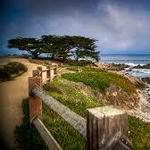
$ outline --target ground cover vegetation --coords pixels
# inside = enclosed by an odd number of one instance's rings
[[[100,70],[93,68],[78,66],[68,66],[69,70],[74,71],[74,73],[65,73],[55,79],[49,84],[44,85],[44,89],[48,92],[48,94],[65,105],[78,114],[85,118],[86,118],[86,113],[87,108],[99,107],[105,105],[102,100],[98,99],[93,95],[94,91],[98,89],[103,92],[110,86],[108,85],[114,84],[130,94],[134,91],[136,87],[130,82],[125,78],[119,75],[113,73]],[[50,109],[50,108],[43,104],[43,122],[64,150],[81,150],[85,149],[86,142],[84,138],[63,119]],[[132,116],[128,116],[129,130],[129,137],[133,144],[135,150],[146,150],[150,148],[150,140],[149,142],[150,134],[150,125],[145,123],[141,120]],[[44,149],[45,147],[41,142],[40,138],[37,134],[36,131],[30,128],[29,121],[28,122],[28,126],[24,127],[22,124],[19,128],[18,126],[19,134],[19,139],[25,138],[24,140],[20,140],[22,144],[26,144],[28,140],[31,140],[29,136],[32,132],[32,136],[34,137],[32,142],[30,141],[28,147],[32,143],[32,147],[33,145],[40,144],[39,148]],[[25,100],[26,102],[26,111],[28,107],[27,102],[29,100]],[[38,138],[35,143],[34,138]],[[25,134],[29,132],[30,134]],[[101,81],[98,79],[101,78]],[[127,83],[124,85],[122,84]]]
[[[18,62],[9,62],[9,63],[5,65],[1,65],[0,68],[0,80],[1,82],[4,81],[12,80],[13,79],[17,76],[18,76],[27,71],[27,67],[23,64]]]

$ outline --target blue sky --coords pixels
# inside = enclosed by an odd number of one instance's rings
[[[98,40],[97,45],[99,50],[103,53],[127,53],[150,54],[150,1],[148,0],[81,0],[27,0],[5,0],[1,5],[1,9],[2,13],[0,31],[1,35],[0,38],[0,54],[13,53],[20,51],[9,49],[7,47],[7,40],[18,36],[29,37],[39,37],[44,34],[74,35],[81,35],[85,36],[92,37]]]

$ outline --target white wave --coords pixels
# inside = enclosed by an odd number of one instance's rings
[[[143,77],[150,77],[150,69],[132,69],[128,71],[128,74],[133,76],[142,78]]]

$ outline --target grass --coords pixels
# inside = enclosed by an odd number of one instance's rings
[[[87,99],[87,96],[83,95],[82,92],[75,87],[72,82],[69,85],[68,81],[66,84],[64,79],[60,78],[59,78],[55,80],[54,80],[51,85],[47,85],[46,84],[45,89],[49,91],[49,94],[59,101],[64,104],[78,114],[79,114],[84,117],[86,117],[86,109],[89,108],[96,107],[104,105],[102,104],[91,97]],[[65,150],[74,149],[77,144],[79,150],[80,150],[84,149],[85,143],[85,142],[82,138],[79,133],[76,133],[74,129],[55,113],[45,106],[44,107],[44,117],[45,119],[43,120],[47,127],[52,133],[56,139],[59,143]],[[142,121],[141,120],[134,117],[129,116],[128,120],[129,124],[129,130],[130,132],[129,137],[132,142],[133,142],[134,150],[148,150],[150,147],[150,140],[149,142],[150,136],[150,124],[147,124]],[[72,140],[76,142],[72,143]],[[48,117],[51,116],[53,117]],[[69,140],[72,139],[71,141]]]
[[[88,67],[86,68],[82,68],[82,70],[81,72],[71,73],[67,73],[62,75],[62,77],[68,80],[74,81],[77,82],[83,82],[84,84],[89,86],[95,89],[99,89],[101,92],[105,92],[106,88],[107,88],[112,84],[116,85],[117,87],[122,89],[123,90],[128,93],[134,93],[136,88],[137,87],[133,84],[126,78],[118,74],[112,73],[113,72],[108,72],[101,70]]]
[[[0,67],[0,81],[6,81],[11,80],[18,76],[27,71],[27,67],[23,64],[18,62],[9,62],[9,63]]]
[[[129,131],[130,131],[129,137],[131,140],[133,144],[134,148],[134,150],[149,150],[150,148],[150,125],[149,123],[145,123],[139,119],[132,116],[128,116],[129,127]]]
[[[19,145],[18,149],[31,150],[48,150],[44,142],[41,138],[38,132],[34,127],[30,125],[29,118],[29,103],[28,99],[24,99],[22,103],[22,107],[24,116],[23,119],[23,123],[19,126],[16,127],[15,133],[16,137],[16,141],[20,144],[17,145]]]
[[[43,121],[45,125],[52,134],[54,137],[58,142],[62,148],[64,150],[81,150],[85,149],[85,139],[71,126],[63,119],[54,112],[51,110],[45,105],[43,107]]]
[[[83,150],[85,149],[85,145],[86,143],[82,136],[75,130],[64,120],[44,104],[43,105],[43,121],[46,126],[60,145],[64,150]],[[23,108],[25,116],[24,115],[23,123],[21,126],[16,128],[17,141],[23,145],[25,149],[29,150],[32,149],[43,150],[47,148],[37,132],[35,128],[30,128],[28,114],[28,99],[27,99],[23,101]],[[129,124],[129,130],[130,132],[129,137],[132,142],[133,142],[134,150],[148,150],[150,147],[150,125],[145,123],[138,119],[134,117],[129,116],[128,120]],[[70,100],[70,103],[64,101],[65,98],[68,102],[69,100],[70,99],[66,97],[69,92],[68,89],[63,87],[61,90],[60,84],[64,84],[62,83],[57,83],[61,81],[59,80],[55,80],[57,81],[52,82],[52,86],[47,85],[46,89],[52,91],[50,91],[50,95],[55,95],[55,99],[57,94],[59,95],[62,89],[63,93],[62,99],[57,99],[60,101],[68,106],[68,107],[73,108],[75,112],[82,115],[84,118],[86,115],[86,106],[87,108],[92,107],[99,106],[103,105],[94,101],[90,104],[86,105],[86,102],[82,102],[85,109],[81,111],[76,105],[72,105],[77,103],[75,99]],[[84,98],[81,92],[81,97],[80,96],[76,97],[74,93],[72,92],[75,98]],[[87,100],[86,96],[83,101]],[[55,92],[53,91],[56,90]]]
[[[44,89],[48,91],[50,95],[65,105],[78,114],[85,118],[86,118],[86,112],[87,108],[103,106],[103,104],[101,101],[97,101],[92,95],[85,95],[82,90],[78,88],[78,84],[74,82],[70,82],[69,80],[73,81],[82,82],[87,85],[91,86],[91,90],[95,88],[92,84],[93,84],[99,89],[103,91],[112,83],[119,87],[128,92],[134,92],[133,88],[135,89],[134,85],[131,84],[127,79],[115,74],[102,71],[99,72],[97,69],[85,68],[79,68],[83,70],[80,72],[65,74],[61,77],[57,77],[51,84],[44,85]],[[43,105],[43,122],[48,129],[64,150],[84,150],[86,142],[80,134],[63,119],[45,105]],[[147,124],[140,120],[134,117],[128,116],[129,129],[130,133],[129,132],[129,137],[133,144],[135,150],[146,150],[150,149],[150,124]],[[23,142],[27,149],[35,149],[31,146],[42,150],[44,146],[43,142],[40,138],[36,130],[32,128],[30,128],[28,118],[25,117],[23,124],[17,129],[19,134],[18,140],[23,144]],[[26,101],[26,106],[27,107],[23,106],[27,112],[28,110],[28,106]],[[27,147],[26,143],[30,140]],[[30,137],[32,134],[32,138]]]

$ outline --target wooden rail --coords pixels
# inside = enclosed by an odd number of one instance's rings
[[[46,128],[42,122],[42,101],[47,105],[55,112],[59,115],[65,120],[85,138],[87,142],[87,150],[132,150],[132,144],[128,139],[128,126],[127,117],[126,113],[113,107],[114,106],[108,106],[89,109],[87,111],[87,119],[85,119],[71,110],[67,107],[47,94],[47,92],[42,90],[42,72],[46,71],[42,71],[42,69],[38,69],[38,71],[33,71],[33,77],[29,77],[29,94],[30,98],[29,103],[30,109],[30,120],[31,122],[37,129],[50,150],[55,150],[61,149],[59,145],[53,137],[52,135]],[[57,75],[56,71],[55,69],[55,73],[53,74]],[[51,75],[50,73],[50,77],[51,79]],[[49,81],[50,83],[50,80],[46,80]],[[40,70],[40,73],[38,72]]]
[[[70,109],[58,101],[56,100],[52,97],[47,94],[46,93],[46,92],[41,89],[42,88],[37,87],[32,90],[32,92],[33,94],[41,99],[42,99],[43,102],[50,107],[50,108],[64,119],[80,133],[86,138],[86,120],[84,118],[70,110]]]
[[[42,138],[45,142],[49,149],[50,150],[62,150],[60,146],[49,131],[47,129],[40,119],[38,118],[34,118],[32,122],[32,123],[36,128],[40,134]]]

